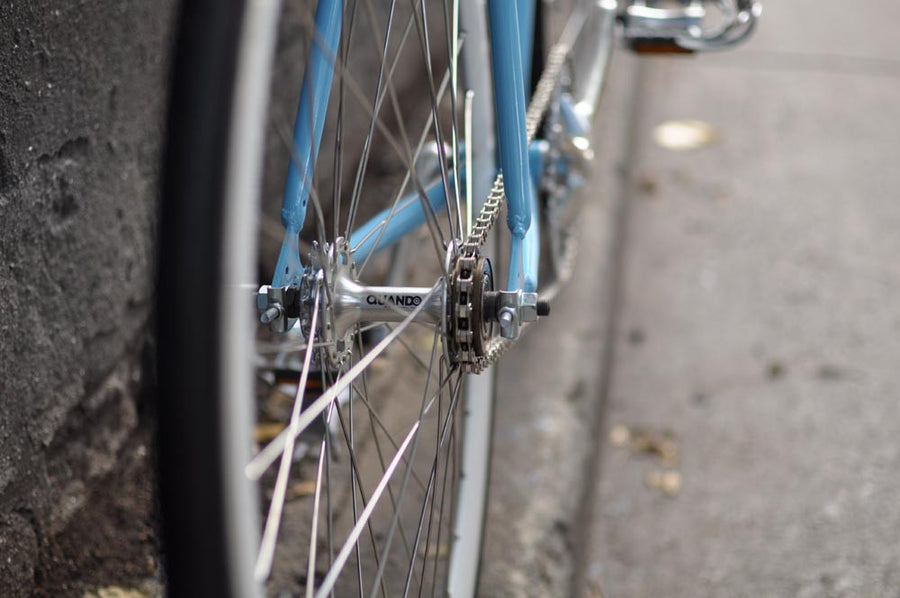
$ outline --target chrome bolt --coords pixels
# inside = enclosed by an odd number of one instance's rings
[[[268,285],[264,285],[259,288],[256,296],[257,308],[261,311],[265,310],[268,306]]]
[[[525,322],[532,322],[536,321],[538,316],[537,311],[538,296],[537,293],[521,293],[518,297],[518,313],[520,321]]]
[[[266,309],[260,316],[260,321],[265,324],[271,323],[281,317],[283,313],[283,309],[280,304],[276,304]]]
[[[501,335],[506,338],[513,339],[517,338],[518,334],[518,327],[516,324],[516,318],[515,309],[511,307],[505,307],[500,310],[498,317],[500,327]]]

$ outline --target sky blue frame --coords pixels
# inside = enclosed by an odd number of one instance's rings
[[[544,144],[535,142],[528,148],[525,123],[526,97],[530,81],[533,36],[536,0],[488,0],[488,9],[493,69],[493,84],[499,155],[507,203],[507,225],[511,234],[509,276],[506,290],[536,291],[538,282],[539,242],[539,219],[536,189],[543,163]],[[293,135],[293,155],[289,166],[281,216],[286,233],[273,280],[273,287],[296,283],[304,272],[296,242],[306,217],[312,176],[321,140],[334,71],[333,62],[341,35],[343,0],[319,0],[315,17],[316,37],[304,75]],[[350,245],[354,248],[357,262],[363,262],[370,254],[393,244],[425,222],[425,210],[416,193],[401,200],[387,225],[382,224],[390,214],[390,208],[378,214],[351,234]],[[442,183],[425,190],[426,197],[437,213],[446,208],[447,202]]]

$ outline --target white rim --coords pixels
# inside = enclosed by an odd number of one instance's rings
[[[281,8],[281,0],[249,0],[246,5],[237,60],[226,175],[223,246],[221,253],[224,257],[221,275],[226,289],[239,289],[253,284],[255,276],[257,213],[260,200],[259,195],[270,73],[277,34],[277,24]],[[224,457],[225,512],[230,524],[226,526],[227,548],[231,564],[227,574],[231,576],[231,587],[241,596],[262,596],[262,589],[254,580],[252,566],[259,540],[258,503],[254,487],[243,474],[243,468],[252,456],[252,423],[255,419],[249,397],[253,397],[253,387],[251,349],[254,343],[256,324],[250,320],[245,300],[250,300],[250,293],[225,292],[223,298],[220,327],[222,342],[220,349],[221,368],[219,387],[223,392],[221,453]]]
[[[249,0],[246,6],[236,72],[226,184],[222,256],[225,260],[221,276],[227,289],[248,289],[254,284],[255,272],[257,218],[269,85],[281,7],[281,0]],[[223,342],[219,350],[222,364],[220,386],[224,394],[221,425],[226,487],[225,508],[229,523],[226,529],[232,586],[242,596],[263,595],[263,591],[252,575],[260,534],[259,511],[255,485],[242,474],[252,452],[253,403],[253,379],[251,351],[256,323],[249,319],[246,302],[251,299],[248,292],[224,292],[220,328]],[[466,384],[466,407],[463,418],[465,440],[461,467],[463,474],[457,489],[456,511],[453,515],[454,543],[451,548],[448,584],[451,596],[474,596],[479,560],[486,498],[493,391],[490,371],[478,377],[468,376]],[[470,32],[461,54],[467,87],[476,89],[475,130],[484,137],[473,145],[484,154],[475,160],[486,165],[476,170],[484,175],[474,182],[474,197],[485,198],[493,178],[493,128],[491,116],[490,73],[487,60],[486,31],[483,1],[470,0],[461,9],[463,28]]]

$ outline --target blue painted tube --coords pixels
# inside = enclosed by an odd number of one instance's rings
[[[294,125],[292,154],[283,196],[281,220],[287,230],[272,285],[280,286],[294,282],[302,273],[298,255],[294,257],[292,248],[297,246],[296,238],[305,220],[310,190],[309,185],[312,179],[323,130],[334,71],[334,63],[341,34],[343,4],[342,0],[319,0],[315,18],[316,34],[311,44],[310,58],[303,79],[300,98]],[[299,265],[300,271],[295,271]]]
[[[520,239],[515,237],[511,239],[510,254],[510,263],[514,265],[510,267],[507,283],[507,290],[513,290],[522,289],[527,292],[535,292],[538,286],[538,271],[540,255],[540,242],[539,219],[535,218],[532,225],[524,237]],[[535,198],[535,211],[537,207]]]
[[[531,197],[531,203],[532,223],[525,235],[521,240],[514,238],[512,240],[510,264],[514,265],[510,270],[507,286],[507,290],[523,289],[527,292],[533,292],[537,289],[540,254],[540,229],[539,204],[536,190],[542,176],[547,153],[549,149],[549,143],[545,140],[534,140],[529,147],[529,164],[534,192]]]
[[[515,237],[511,238],[510,259],[511,266],[508,275],[507,290],[523,289],[527,292],[533,292],[537,289],[540,252],[540,224],[538,199],[536,191],[531,194],[530,210],[533,216],[531,225],[523,238],[519,239]],[[532,189],[537,190],[543,172],[546,155],[549,149],[549,143],[545,140],[534,140],[529,147],[529,169],[532,182]]]
[[[506,289],[511,291],[514,290],[524,288],[523,259],[523,244],[524,238],[511,237],[510,242],[510,264]]]
[[[357,264],[364,262],[371,253],[379,251],[395,243],[424,223],[426,219],[426,213],[417,193],[413,193],[401,199],[393,216],[382,234],[380,230],[384,221],[390,213],[390,207],[379,213],[352,233],[350,240],[350,246],[355,249],[354,259]],[[437,214],[446,208],[446,200],[442,182],[438,181],[424,192]],[[379,244],[375,247],[376,239]]]
[[[500,159],[508,208],[507,223],[513,237],[522,239],[531,224],[530,198],[531,194],[531,180],[528,174],[528,151],[526,138],[524,82],[520,46],[517,3],[509,0],[489,0],[489,12],[491,32],[491,46],[494,76],[494,93],[499,135]]]
[[[531,223],[524,237],[521,263],[523,273],[521,287],[527,292],[536,292],[538,283],[538,271],[540,255],[540,221],[537,191],[543,171],[544,158],[550,145],[545,141],[539,140],[532,143],[529,149],[529,171],[531,175],[530,210],[532,216]],[[518,0],[520,43],[524,89],[527,98],[530,94],[530,82],[532,63],[536,9],[536,0]]]
[[[540,183],[541,178],[543,175],[545,159],[550,145],[548,141],[541,139],[532,141],[529,147],[529,166],[532,179],[533,188],[537,189]]]
[[[535,0],[516,0],[516,4],[518,9],[518,19],[520,47],[520,55],[521,55],[524,90],[527,98],[530,91],[531,65],[534,37],[534,24],[536,8],[536,4]]]
[[[283,197],[282,220],[285,227],[300,230],[304,221],[309,193],[308,184],[312,178],[323,129],[334,70],[334,62],[340,37],[343,4],[341,0],[320,0],[316,13],[316,34],[311,44],[311,55],[303,80],[299,105],[295,119],[293,138],[293,157],[289,165],[287,181]]]
[[[536,292],[538,285],[538,276],[540,256],[540,222],[538,200],[536,193],[532,193],[531,197],[532,223],[525,235],[523,240],[522,263],[523,278],[522,283],[522,288],[527,292]]]

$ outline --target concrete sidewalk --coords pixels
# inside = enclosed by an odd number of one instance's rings
[[[554,597],[570,595],[577,560],[575,548],[582,532],[582,499],[590,485],[587,473],[592,465],[601,405],[597,390],[605,376],[611,309],[621,227],[623,185],[634,101],[636,58],[623,53],[614,63],[595,128],[594,147],[598,154],[592,179],[585,187],[576,274],[553,303],[552,314],[521,339],[499,364],[498,383],[488,515],[479,597]]]
[[[760,30],[749,46],[727,54],[683,60],[651,60],[642,67],[630,180],[623,272],[597,480],[589,497],[590,539],[579,551],[578,592],[583,596],[627,597],[776,596],[895,596],[900,588],[900,315],[900,167],[900,51],[895,40],[900,4],[884,0],[849,5],[835,0],[767,1]],[[707,120],[719,130],[719,142],[696,152],[674,153],[653,144],[653,128],[665,120],[686,118]]]

